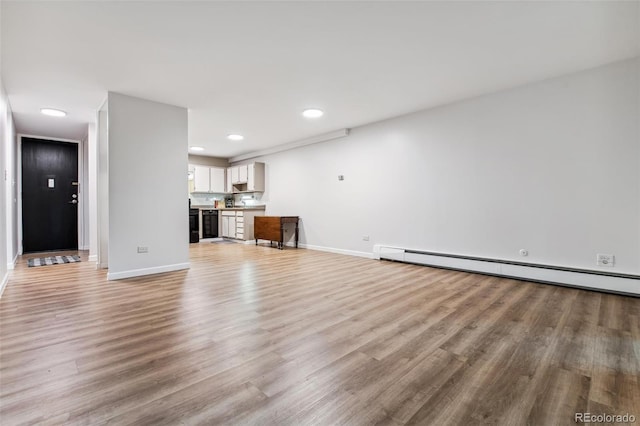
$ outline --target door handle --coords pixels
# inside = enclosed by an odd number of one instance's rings
[[[71,204],[76,204],[79,202],[75,199],[71,201],[68,202]]]

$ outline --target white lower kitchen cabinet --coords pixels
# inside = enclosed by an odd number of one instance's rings
[[[254,216],[264,216],[264,210],[258,209],[226,209],[221,210],[220,219],[221,237],[232,238],[242,240],[250,240],[254,239]]]
[[[222,228],[221,236],[228,238],[236,238],[236,211],[222,211],[220,216],[221,224],[221,230]]]

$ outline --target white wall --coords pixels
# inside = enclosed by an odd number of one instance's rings
[[[16,192],[16,168],[15,129],[10,105],[0,77],[0,168],[1,172],[0,197],[0,296],[4,290],[8,276],[8,269],[13,268],[17,254],[17,230],[16,219],[17,215]]]
[[[8,172],[6,165],[7,148],[10,143],[7,139],[8,133],[8,102],[4,87],[0,80],[0,164],[2,168],[2,184],[0,184],[0,294],[5,287],[8,276],[7,263],[7,208],[7,180],[5,176]]]
[[[14,268],[18,257],[20,248],[19,231],[19,226],[21,219],[18,215],[18,157],[19,159],[17,137],[10,104],[8,105],[6,137],[6,167],[7,171],[6,188],[7,212],[7,262],[10,269]]]
[[[6,142],[7,115],[5,111],[8,111],[8,100],[5,92],[1,74],[0,75],[0,171],[4,174],[9,174],[6,165],[6,150],[7,140]],[[7,179],[4,178],[0,180],[0,246],[3,246],[2,242],[7,240],[6,213],[7,209],[6,190]],[[5,287],[8,278],[7,267],[7,246],[0,247],[0,297]],[[2,56],[0,53],[0,71],[1,67]],[[1,6],[0,8],[0,16],[1,14]]]
[[[616,266],[605,271],[640,274],[640,84],[640,59],[626,61],[352,129],[349,137],[253,159],[267,163],[267,191],[263,197],[269,215],[301,215],[302,224],[301,241],[309,245],[371,254],[374,243],[439,252],[597,270],[596,253],[615,254]],[[522,247],[530,252],[527,258],[518,255]],[[343,182],[336,180],[339,174],[346,176]],[[365,235],[371,236],[368,242],[361,239]]]
[[[97,261],[98,257],[98,210],[97,193],[98,183],[97,185],[98,173],[97,167],[98,161],[98,128],[96,123],[89,123],[88,127],[87,148],[87,189],[84,196],[88,198],[88,228],[89,250],[89,261]]]
[[[80,250],[89,250],[90,242],[90,233],[89,228],[90,224],[89,209],[90,209],[89,188],[88,157],[88,125],[87,128],[87,134],[83,136],[78,145],[79,172],[78,177],[80,183],[79,188],[79,201],[78,240],[79,238],[78,246]]]
[[[108,149],[109,145],[108,132],[108,104],[105,100],[105,103],[98,112],[97,149],[97,157],[96,161],[97,171],[97,230],[97,268],[108,268],[108,260],[109,218],[109,153]]]
[[[108,235],[109,279],[115,279],[187,268],[189,267],[188,239],[188,216],[187,169],[188,165],[187,116],[186,109],[109,92],[108,105],[109,230]],[[138,254],[136,249],[140,246],[148,247],[149,253]]]

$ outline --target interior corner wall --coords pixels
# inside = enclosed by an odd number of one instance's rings
[[[108,236],[109,280],[189,268],[188,235],[188,196],[186,192],[188,160],[187,109],[110,92],[108,98],[108,168],[109,172],[108,207],[109,223]],[[146,247],[149,253],[138,253],[138,247]]]
[[[615,266],[604,271],[640,275],[640,133],[638,125],[640,106],[640,59],[636,58],[355,128],[344,138],[257,158],[266,163],[266,190],[263,196],[268,215],[299,215],[301,219],[301,242],[309,246],[359,254],[372,254],[374,244],[461,255],[597,270],[596,253],[615,254]],[[520,257],[519,249],[528,249],[529,257]]]

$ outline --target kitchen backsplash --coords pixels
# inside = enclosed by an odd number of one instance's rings
[[[209,194],[191,194],[191,204],[195,206],[213,206],[215,200],[224,200],[224,198],[219,195]]]
[[[252,206],[265,204],[261,202],[262,193],[254,193],[252,194],[234,194],[234,200],[235,206]]]

